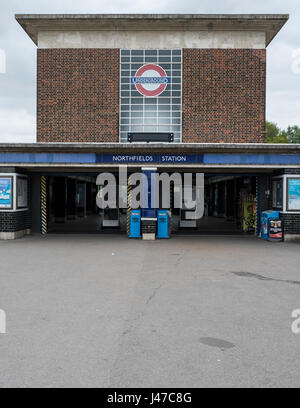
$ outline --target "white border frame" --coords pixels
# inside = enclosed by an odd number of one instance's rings
[[[11,208],[7,207],[0,207],[0,212],[9,211],[13,211],[15,207],[15,179],[13,174],[5,174],[5,175],[0,173],[0,177],[4,179],[9,179],[11,182],[11,193],[10,198]]]
[[[17,210],[22,209],[28,209],[29,207],[28,202],[29,202],[28,198],[29,188],[28,178],[27,175],[21,176],[22,175],[17,175],[16,178],[16,208]],[[26,206],[19,206],[18,203],[18,194],[17,196],[18,190],[18,183],[20,179],[22,179],[26,181],[26,194],[27,192],[26,201]]]
[[[272,177],[272,181],[273,181],[281,179],[283,180],[283,208],[278,210],[279,211],[282,213],[291,214],[300,214],[300,210],[292,211],[288,211],[287,208],[287,179],[290,178],[299,178],[300,180],[300,175],[296,174],[283,174],[285,175],[281,175]],[[273,184],[272,187],[273,189]]]
[[[154,48],[153,50],[159,51],[162,50],[172,51],[171,52],[174,50],[177,51],[181,51],[181,63],[180,61],[181,69],[181,75],[180,88],[181,86],[180,93],[180,107],[181,105],[180,114],[180,138],[179,142],[171,142],[174,144],[181,144],[182,142],[183,135],[182,134],[182,130],[183,108],[182,104],[183,90],[183,48],[161,49]],[[127,48],[120,48],[119,51],[119,143],[123,143],[125,142],[121,142],[121,52],[124,50],[130,50],[128,51],[137,50],[144,51],[148,50],[152,50],[150,47],[149,49]],[[172,103],[170,112],[172,113]],[[150,144],[152,143],[143,142],[146,144]],[[129,143],[127,140],[125,143]],[[144,102],[143,100],[143,104],[144,106]],[[169,144],[168,142],[165,144]],[[131,64],[131,60],[130,63],[128,64]],[[157,119],[158,121],[158,116]],[[135,143],[130,143],[133,144]]]
[[[27,207],[21,208],[17,208],[17,179],[18,175],[20,177],[27,178],[27,184],[28,182],[28,176],[23,174],[15,173],[0,173],[0,177],[1,176],[13,177],[13,208],[11,209],[0,208],[0,212],[15,212],[28,211],[29,209],[28,201],[27,203]]]

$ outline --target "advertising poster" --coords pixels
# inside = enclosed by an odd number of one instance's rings
[[[292,211],[300,211],[300,178],[291,178],[289,179],[288,180],[288,187],[287,210]]]
[[[17,180],[17,208],[26,208],[28,205],[28,183],[27,178],[22,177],[18,177]]]
[[[13,205],[12,196],[12,189],[13,185],[12,181],[12,177],[0,177],[0,208],[3,209],[11,209]]]
[[[270,220],[270,238],[277,239],[282,239],[282,221],[280,220]]]

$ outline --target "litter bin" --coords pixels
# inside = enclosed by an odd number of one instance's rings
[[[269,210],[267,211],[263,211],[261,215],[261,238],[266,240],[273,241],[282,241],[283,237],[282,219],[281,221],[280,216],[280,215],[279,211]]]

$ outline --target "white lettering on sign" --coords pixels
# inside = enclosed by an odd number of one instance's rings
[[[153,160],[153,156],[138,156],[120,155],[113,155],[113,162],[119,162],[117,163],[124,162],[152,162]]]
[[[185,156],[162,156],[162,162],[185,162],[187,161],[187,157]]]

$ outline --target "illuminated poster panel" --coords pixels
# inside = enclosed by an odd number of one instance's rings
[[[0,176],[0,209],[12,209],[13,207],[13,177],[8,177]]]
[[[288,178],[287,181],[287,211],[300,211],[300,178]]]

